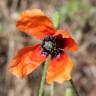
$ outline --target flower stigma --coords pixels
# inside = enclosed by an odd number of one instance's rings
[[[42,52],[47,55],[50,54],[51,54],[52,57],[56,57],[56,56],[61,54],[62,53],[63,53],[62,49],[64,45],[65,44],[61,44],[64,43],[64,39],[62,37],[58,36],[53,36],[55,37],[51,36],[48,36],[44,38],[42,44]]]

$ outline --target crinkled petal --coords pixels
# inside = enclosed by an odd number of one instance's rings
[[[73,63],[70,58],[69,58],[67,54],[64,53],[64,54],[57,58],[53,58],[50,62],[48,68],[47,74],[46,78],[48,83],[50,84],[54,82],[54,81],[60,83],[64,82],[66,80],[70,80],[71,78],[71,72],[73,68]]]
[[[20,78],[22,78],[29,74],[33,71],[43,62],[44,62],[45,58],[45,56],[41,54],[41,49],[40,44],[33,46],[29,46],[24,48],[20,50],[12,61],[10,65],[9,66],[9,71],[16,76]]]
[[[38,38],[39,39],[41,39],[48,35],[50,35],[54,34],[55,31],[54,28],[53,24],[50,19],[46,16],[44,14],[40,9],[34,9],[32,10],[27,10],[21,13],[19,19],[17,20],[17,24],[16,25],[21,32],[24,32],[34,36]]]
[[[72,38],[70,34],[62,29],[58,30],[57,31],[54,35],[55,36],[56,36],[61,34],[64,39],[64,50],[69,50],[74,51],[78,50],[78,46],[74,39]]]

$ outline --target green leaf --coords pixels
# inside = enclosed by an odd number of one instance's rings
[[[52,14],[51,17],[50,17],[53,22],[55,28],[58,29],[60,26],[61,16],[59,12],[56,12]]]

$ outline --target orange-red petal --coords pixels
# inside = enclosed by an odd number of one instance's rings
[[[55,30],[54,29],[53,24],[50,19],[46,16],[44,14],[40,9],[34,9],[32,10],[27,10],[21,13],[19,19],[17,20],[17,24],[16,25],[21,32],[24,32],[34,36],[40,39],[48,35],[50,35],[54,34]]]
[[[56,82],[61,83],[65,81],[66,80],[70,80],[71,78],[71,72],[73,67],[73,63],[70,58],[69,58],[67,54],[64,53],[61,57],[55,58],[52,59],[49,64],[47,73],[47,77],[46,78],[48,83],[50,84],[55,81]]]
[[[9,66],[9,71],[16,76],[20,78],[22,78],[29,74],[33,71],[43,62],[44,62],[45,58],[45,56],[41,54],[40,44],[33,46],[29,46],[24,48],[20,50],[12,61],[10,65]]]
[[[60,30],[56,30],[58,31],[53,35],[56,36],[61,34],[64,39],[65,39],[64,44],[64,49],[67,50],[75,51],[78,50],[78,45],[77,44],[68,32],[67,32],[62,29],[58,29]]]

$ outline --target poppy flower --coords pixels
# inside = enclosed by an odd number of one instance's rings
[[[16,23],[17,28],[22,32],[24,32],[33,36],[42,41],[41,43],[33,46],[28,46],[21,49],[13,59],[9,67],[9,71],[13,74],[20,78],[23,78],[35,70],[41,64],[45,61],[45,60],[49,53],[51,55],[51,59],[48,66],[46,77],[47,82],[50,84],[53,82],[56,82],[61,83],[65,80],[70,80],[71,78],[71,72],[73,67],[73,63],[69,56],[66,54],[66,50],[76,51],[78,48],[77,44],[76,43],[73,39],[70,34],[62,29],[56,30],[55,29],[51,20],[46,16],[44,14],[41,10],[37,9],[32,9],[34,10],[29,10],[25,11],[20,14],[19,18]]]

